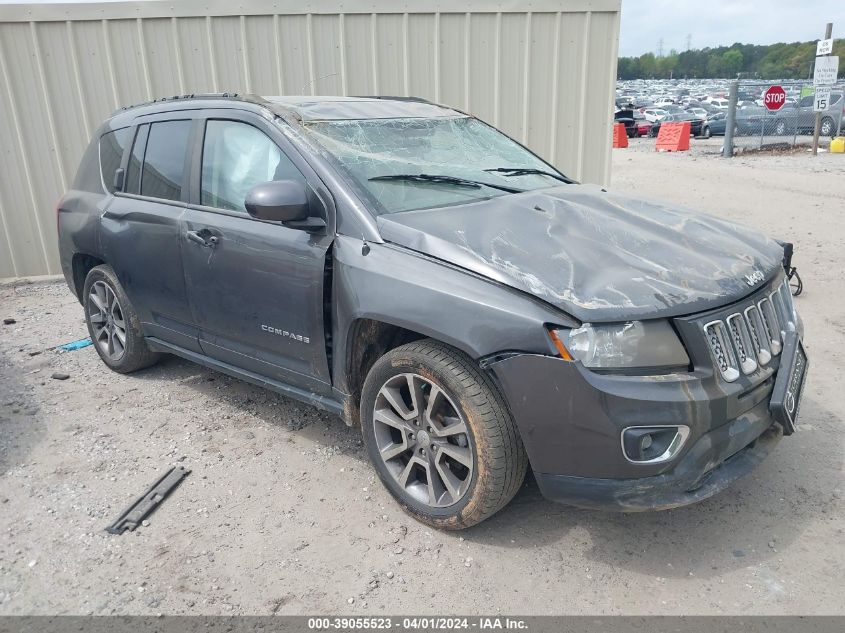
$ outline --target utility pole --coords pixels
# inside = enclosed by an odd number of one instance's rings
[[[726,119],[725,138],[722,150],[722,157],[733,158],[734,142],[734,132],[738,99],[738,80],[733,80],[729,86],[729,104]]]
[[[664,41],[662,37],[658,40],[657,55],[660,59],[661,58],[663,57],[663,53]]]
[[[815,113],[815,121],[813,137],[812,152],[814,156],[818,154],[818,144],[819,140],[822,114],[820,111]],[[832,38],[832,32],[833,24],[827,22],[824,39],[827,40]],[[816,57],[816,61],[820,58]]]
[[[689,51],[691,50],[691,43],[692,37],[690,32],[686,37],[686,50]]]

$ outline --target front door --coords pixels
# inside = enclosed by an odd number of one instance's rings
[[[315,393],[331,393],[324,327],[324,280],[327,254],[333,240],[331,229],[316,234],[288,228],[281,224],[253,219],[245,210],[244,199],[248,190],[256,184],[273,180],[298,180],[311,187],[302,169],[280,148],[286,144],[280,134],[258,117],[243,113],[243,119],[208,118],[194,148],[193,176],[196,184],[182,223],[182,251],[189,302],[200,333],[200,346],[206,355],[235,366]],[[314,193],[311,204],[321,206],[328,220],[326,201]]]

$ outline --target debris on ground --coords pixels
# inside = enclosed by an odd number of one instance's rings
[[[126,530],[133,531],[140,525],[148,526],[150,522],[143,520],[156,509],[179,484],[190,471],[181,466],[175,466],[162,475],[154,484],[130,506],[110,525],[106,529],[109,533],[121,535]]]
[[[91,338],[85,338],[61,345],[54,348],[63,351],[73,351],[84,348],[93,344]]]

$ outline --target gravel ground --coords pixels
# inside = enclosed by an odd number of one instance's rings
[[[722,141],[695,142],[692,153],[654,153],[652,139],[636,139],[627,150],[614,150],[614,188],[691,205],[793,241],[806,289],[797,303],[805,321],[812,366],[797,434],[783,441],[761,468],[719,496],[691,507],[658,513],[622,515],[572,509],[543,501],[531,477],[509,507],[487,522],[461,534],[435,532],[404,516],[373,476],[356,430],[311,408],[174,358],[130,377],[108,372],[91,347],[61,354],[50,348],[86,336],[81,309],[62,282],[0,284],[0,315],[17,321],[0,329],[0,614],[249,614],[326,612],[377,613],[668,614],[845,614],[843,451],[845,309],[842,271],[845,266],[845,156],[761,155],[724,160],[713,155]],[[174,462],[193,471],[143,528],[120,537],[107,534],[104,526]],[[69,374],[67,381],[50,378],[54,371]]]

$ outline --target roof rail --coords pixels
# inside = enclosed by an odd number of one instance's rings
[[[430,103],[438,105],[431,101],[422,97],[410,96],[401,96],[379,95],[361,95],[355,97],[359,98],[378,99],[387,100],[391,100],[411,102]]]
[[[162,103],[180,100],[201,99],[238,99],[239,93],[232,93],[224,92],[222,93],[197,93],[181,95],[176,95],[168,97],[163,97],[156,99],[131,105],[120,107],[111,114],[113,116],[121,112],[140,107],[158,103]]]

